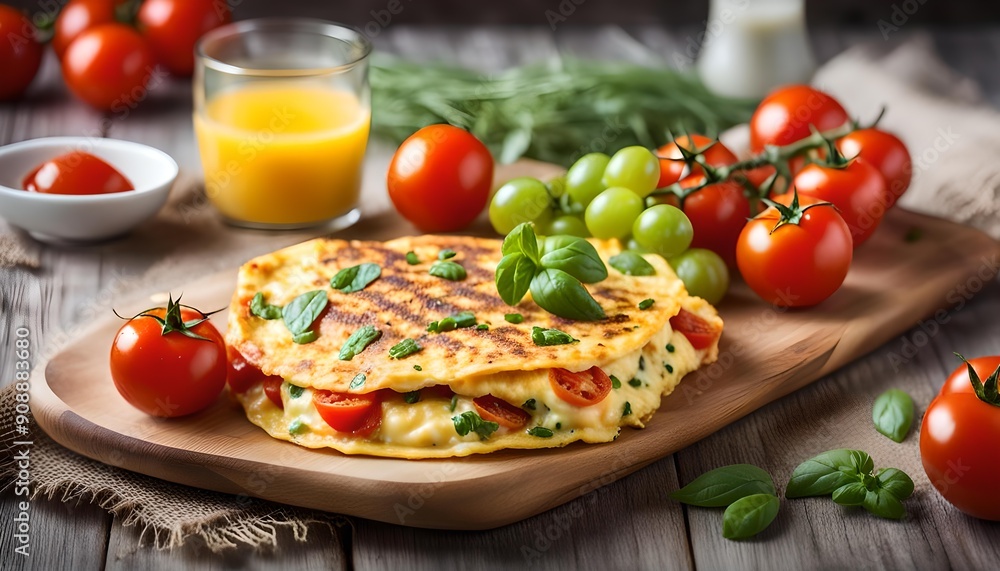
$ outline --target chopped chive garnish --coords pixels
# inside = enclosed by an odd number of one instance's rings
[[[615,389],[619,389],[621,386],[621,382],[616,376],[612,375],[611,374],[610,379],[612,384],[612,388]]]
[[[674,371],[674,369],[672,365],[670,364],[666,364],[665,367],[667,372],[669,373],[673,373]]]
[[[638,378],[633,378],[628,381],[629,385],[633,387],[640,387],[642,383],[641,382]]]
[[[526,400],[525,403],[521,407],[530,410],[536,410],[536,400],[533,398]]]
[[[489,325],[485,323],[483,323],[476,326],[476,330],[484,331],[489,329]]]
[[[641,301],[638,305],[640,310],[646,310],[650,308],[655,304],[655,299],[648,298]]]
[[[631,415],[632,413],[630,402],[626,401],[625,405],[624,406],[622,417],[625,417]]]
[[[666,348],[667,352],[672,353],[675,351],[675,348],[673,344],[669,343],[668,343],[665,348]]]
[[[414,391],[410,391],[403,394],[403,400],[408,404],[414,404],[420,400],[420,393],[418,389]]]
[[[301,396],[304,392],[304,388],[299,386],[295,385],[289,383],[288,391],[291,398],[297,398]]]
[[[423,370],[421,366],[419,365],[413,365],[413,369],[417,371],[421,371]]]

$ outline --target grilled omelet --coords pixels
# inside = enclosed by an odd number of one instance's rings
[[[252,421],[274,437],[312,448],[333,448],[341,452],[416,459],[470,455],[503,449],[559,447],[575,441],[604,442],[615,440],[622,426],[641,428],[684,375],[716,359],[722,322],[708,302],[690,295],[662,257],[645,256],[657,273],[653,276],[626,276],[609,266],[608,278],[587,288],[608,316],[593,322],[567,320],[544,311],[527,296],[517,307],[506,306],[497,293],[493,274],[501,256],[501,240],[446,236],[419,236],[378,243],[321,239],[305,242],[252,260],[242,267],[230,309],[227,343],[270,378],[235,395]],[[283,320],[259,318],[249,310],[254,296],[261,294],[268,304],[282,306],[306,291],[325,290],[328,303],[313,325],[316,340],[298,345]],[[378,264],[382,274],[363,289],[345,293],[329,286],[337,271],[364,263]],[[455,252],[451,260],[466,269],[467,278],[455,282],[431,275],[428,270],[446,248]],[[379,335],[348,361],[339,352],[353,333],[370,325]],[[533,327],[560,330],[576,341],[547,347],[535,344],[532,337]],[[437,333],[428,331],[428,324],[471,311],[475,325]],[[422,349],[397,359],[390,356],[389,349],[406,339],[414,340]],[[591,241],[604,261],[621,251],[616,241]],[[341,416],[328,423],[331,402]],[[509,322],[506,314],[520,314],[519,323]],[[655,300],[651,306],[638,307],[646,299]],[[567,382],[578,394],[567,394]]]

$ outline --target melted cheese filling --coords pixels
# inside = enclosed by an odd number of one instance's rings
[[[274,437],[312,448],[332,447],[344,453],[411,458],[450,457],[489,452],[504,448],[543,448],[563,446],[575,441],[595,443],[615,440],[622,426],[642,428],[659,406],[662,398],[672,392],[684,375],[698,368],[707,351],[694,349],[685,337],[668,326],[661,330],[641,349],[625,355],[601,368],[609,375],[618,379],[620,386],[612,389],[606,398],[592,406],[580,407],[569,404],[556,395],[550,384],[548,370],[516,371],[461,380],[449,385],[456,395],[453,407],[451,398],[422,396],[418,402],[408,404],[398,392],[382,401],[382,424],[368,437],[334,431],[323,419],[312,402],[313,389],[303,387],[300,395],[293,397],[287,380],[281,387],[283,410],[269,400],[260,384],[237,396],[249,419]],[[485,439],[473,432],[463,436],[458,434],[453,418],[467,411],[475,411],[473,398],[488,394],[500,398],[530,414],[532,419],[522,429],[510,430],[502,427]],[[533,427],[544,427],[552,432],[551,438],[529,434]]]

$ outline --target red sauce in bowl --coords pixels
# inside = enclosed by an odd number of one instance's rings
[[[72,151],[43,163],[31,171],[24,179],[22,185],[24,189],[30,192],[71,195],[87,195],[116,193],[134,190],[132,183],[116,169],[98,157],[81,151]]]

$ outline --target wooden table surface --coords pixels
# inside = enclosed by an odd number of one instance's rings
[[[959,349],[969,356],[1000,353],[1000,286],[995,280],[949,319],[909,361],[895,368],[889,356],[917,337],[916,328],[831,376],[766,407],[697,444],[580,499],[520,523],[487,532],[446,532],[414,529],[357,519],[334,532],[315,526],[307,543],[294,542],[290,532],[282,532],[278,547],[261,554],[242,548],[215,555],[196,540],[170,552],[138,547],[139,531],[97,507],[39,500],[32,504],[32,557],[24,558],[13,554],[14,497],[7,491],[0,502],[0,569],[248,568],[469,569],[537,566],[560,569],[733,568],[995,568],[1000,556],[1000,524],[980,522],[957,513],[934,492],[917,494],[907,504],[911,516],[901,522],[881,520],[816,499],[784,502],[777,523],[753,541],[733,542],[722,538],[719,512],[686,508],[667,499],[666,493],[710,468],[748,461],[774,473],[779,483],[788,479],[771,452],[792,446],[808,436],[789,429],[790,420],[817,413],[816,402],[866,403],[888,387],[906,388],[923,409],[956,363],[951,351]],[[488,71],[557,54],[648,62],[668,58],[698,30],[594,28],[562,28],[555,34],[543,28],[413,28],[398,26],[384,30],[375,40],[377,48],[409,57],[453,60]],[[37,348],[61,328],[75,322],[92,299],[112,295],[119,276],[140,274],[156,260],[118,255],[113,245],[82,249],[44,249],[42,270],[0,269],[0,347],[10,347],[13,329],[27,325]],[[168,151],[186,169],[199,169],[190,120],[190,86],[176,81],[157,94],[157,113],[139,113],[123,121],[110,121],[69,98],[50,60],[32,98],[17,104],[0,105],[0,144],[51,135],[93,134],[140,141]],[[949,64],[980,82],[993,105],[1000,103],[1000,80],[995,72],[1000,55],[1000,27],[931,31],[942,55]],[[822,61],[856,42],[881,38],[875,24],[856,30],[815,30],[812,38]],[[9,382],[13,355],[0,350],[0,384]],[[390,148],[377,144],[370,158],[376,165],[385,164]],[[904,40],[910,31],[905,29],[891,39]],[[366,187],[378,193],[378,180]]]

